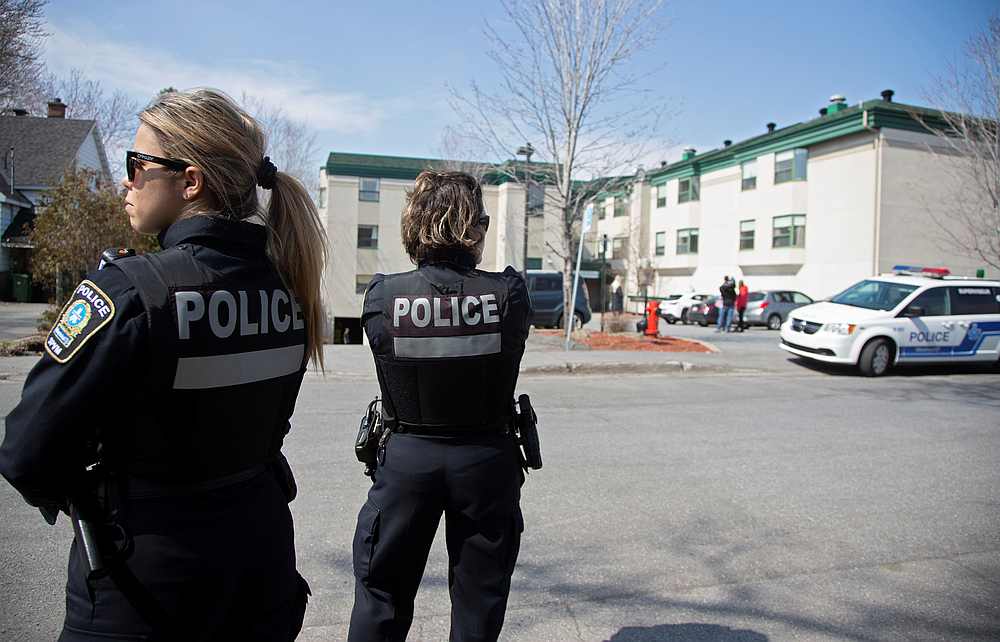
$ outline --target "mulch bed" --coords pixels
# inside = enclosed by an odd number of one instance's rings
[[[576,343],[585,345],[594,350],[670,352],[711,353],[710,349],[700,343],[670,336],[660,337],[647,337],[643,335],[620,333],[606,333],[585,331],[574,333],[573,339]],[[533,331],[544,336],[565,336],[564,331],[547,329],[543,330],[537,329]]]

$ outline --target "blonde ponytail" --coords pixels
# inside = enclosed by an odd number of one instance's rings
[[[313,361],[323,368],[323,334],[325,319],[321,298],[321,287],[322,275],[327,259],[327,245],[325,233],[316,206],[303,185],[295,177],[278,171],[275,177],[275,183],[271,193],[266,215],[269,252],[279,271],[295,294],[306,320],[307,339],[307,352]]]
[[[307,353],[312,361],[323,368],[323,338],[325,319],[321,297],[322,276],[327,256],[327,239],[316,207],[304,186],[294,177],[279,171],[268,177],[270,198],[266,212],[262,211],[258,197],[258,175],[265,161],[266,137],[259,123],[222,92],[211,89],[198,89],[188,91],[163,93],[139,115],[141,122],[153,130],[167,156],[185,161],[203,170],[206,196],[190,206],[183,216],[221,212],[242,219],[260,215],[265,221],[268,232],[268,252],[278,271],[294,294],[306,318]]]

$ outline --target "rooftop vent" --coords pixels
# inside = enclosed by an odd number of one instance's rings
[[[828,111],[826,107],[819,109],[819,113],[821,117],[827,115]]]
[[[660,163],[660,167],[666,167],[667,165],[667,161],[665,160],[661,160]]]
[[[770,122],[766,124],[767,130],[769,135],[770,134],[774,132],[776,127],[776,123]]]
[[[728,147],[732,145],[732,141],[728,139],[727,139],[723,141],[723,145],[724,147]]]
[[[890,89],[886,89],[881,92],[882,99],[886,102],[891,102],[895,92]]]
[[[827,108],[827,114],[835,114],[847,108],[846,98],[838,94],[830,96],[830,103]]]
[[[696,154],[696,150],[693,148],[688,148],[683,151],[682,157],[682,161],[686,161],[692,159]]]

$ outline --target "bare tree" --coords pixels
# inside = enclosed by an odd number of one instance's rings
[[[969,41],[966,50],[969,65],[962,68],[953,67],[945,78],[939,79],[930,100],[942,110],[930,116],[918,113],[914,114],[927,130],[936,135],[948,158],[941,158],[941,167],[950,174],[950,183],[955,192],[950,200],[952,205],[943,217],[934,218],[944,234],[944,242],[951,249],[976,260],[981,260],[996,269],[1000,269],[1000,17],[994,16],[989,21],[987,28]]]
[[[547,183],[546,204],[559,213],[560,239],[549,249],[562,259],[564,277],[564,310],[574,310],[571,293],[576,244],[580,242],[580,224],[587,201],[602,190],[605,178],[632,166],[656,138],[664,104],[640,86],[645,76],[630,69],[637,56],[655,41],[663,26],[657,16],[663,0],[501,0],[507,23],[503,29],[487,23],[485,35],[490,46],[488,54],[501,75],[500,87],[490,92],[473,82],[466,92],[453,91],[452,104],[469,134],[498,161],[509,159],[512,151],[529,140],[538,145],[545,163],[506,163],[502,165],[516,181],[527,177]],[[564,315],[566,323],[572,323],[573,315]]]
[[[80,69],[72,69],[65,77],[50,75],[41,82],[41,94],[47,98],[34,106],[39,113],[45,113],[46,102],[57,97],[67,105],[66,118],[95,120],[106,152],[110,160],[112,174],[117,177],[122,175],[124,168],[124,153],[129,147],[138,125],[139,104],[119,89],[110,93],[100,82],[87,79]]]
[[[37,87],[44,71],[44,65],[40,58],[42,40],[45,36],[43,10],[46,0],[0,0],[0,109],[21,108],[29,109],[37,94]]]
[[[316,134],[304,123],[293,120],[279,107],[270,106],[260,99],[243,93],[241,100],[244,108],[252,114],[264,128],[268,141],[268,148],[266,152],[278,169],[299,179],[312,194],[316,195],[319,187],[318,182],[319,154]]]

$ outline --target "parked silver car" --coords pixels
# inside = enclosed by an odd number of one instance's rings
[[[791,311],[802,306],[814,303],[813,299],[798,291],[776,290],[766,290],[749,292],[747,309],[745,315],[745,323],[749,325],[765,325],[772,330],[778,330],[786,319]]]

